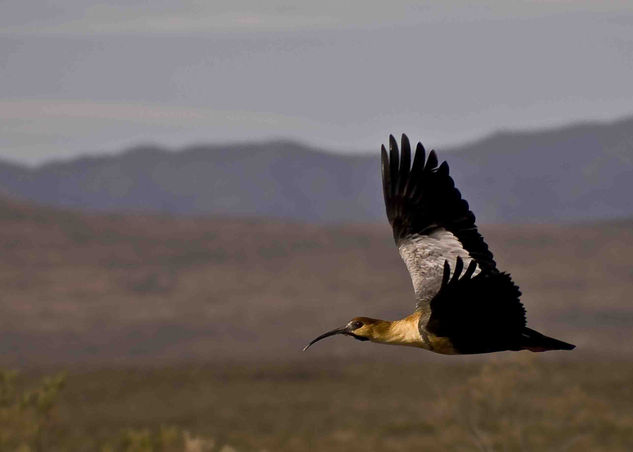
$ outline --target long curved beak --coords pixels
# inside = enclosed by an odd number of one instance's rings
[[[339,334],[347,334],[348,332],[347,327],[342,327],[344,328],[338,328],[325,333],[319,336],[313,340],[307,345],[303,348],[303,351],[305,351],[311,346],[315,343],[330,336],[336,335]]]

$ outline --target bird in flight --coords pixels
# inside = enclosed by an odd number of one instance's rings
[[[474,215],[454,184],[446,161],[439,165],[435,150],[427,154],[421,143],[417,144],[413,159],[409,139],[402,134],[400,150],[393,136],[389,136],[389,153],[383,145],[381,150],[383,191],[387,215],[398,250],[410,274],[415,294],[416,308],[412,314],[400,320],[388,321],[364,317],[355,317],[344,326],[325,333],[312,340],[304,349],[325,338],[336,335],[346,335],[362,341],[417,347],[444,354],[472,354],[505,351],[529,350],[534,352],[574,349],[574,345],[546,336],[526,326],[525,310],[519,299],[521,293],[508,274],[498,270],[492,254],[476,227]]]

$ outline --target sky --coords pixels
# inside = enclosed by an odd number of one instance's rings
[[[390,133],[405,133],[435,147],[459,144],[502,130],[536,129],[589,120],[610,120],[633,114],[633,2],[565,0],[516,1],[510,0],[466,1],[360,0],[332,1],[274,0],[188,1],[0,0],[0,159],[31,164],[83,154],[101,154],[148,142],[173,147],[205,142],[228,142],[288,138],[342,152],[367,152],[377,149]]]

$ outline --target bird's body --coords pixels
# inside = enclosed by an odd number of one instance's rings
[[[394,138],[390,135],[390,150],[382,149],[382,169],[383,191],[387,214],[399,252],[411,276],[416,299],[416,309],[412,314],[400,320],[388,321],[363,317],[354,318],[346,326],[328,332],[316,338],[304,350],[317,341],[336,334],[350,335],[356,339],[386,344],[417,347],[444,354],[467,354],[514,350],[544,351],[549,350],[572,350],[573,345],[543,335],[526,327],[525,310],[519,299],[521,293],[508,274],[499,271],[491,253],[475,225],[475,218],[468,205],[454,185],[446,161],[439,165],[435,152],[431,151],[428,156],[419,142],[412,160],[409,139],[403,134],[400,151]]]

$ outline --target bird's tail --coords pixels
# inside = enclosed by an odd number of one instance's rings
[[[536,331],[526,327],[523,332],[523,340],[522,349],[529,350],[533,352],[540,352],[552,350],[571,350],[575,348],[575,345],[570,344],[544,335]]]

